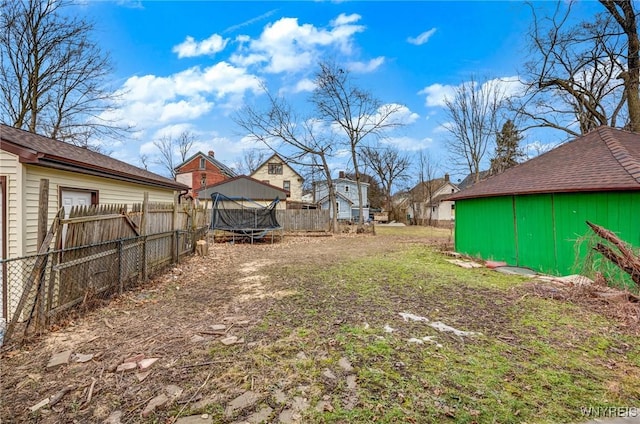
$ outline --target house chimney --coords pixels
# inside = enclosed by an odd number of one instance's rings
[[[445,173],[444,175],[444,179],[445,183],[450,182],[450,177],[448,173]]]
[[[209,156],[213,158],[214,158],[215,154],[213,150],[209,150],[208,155]]]
[[[345,177],[345,172],[343,171],[339,171],[339,178],[344,179]]]

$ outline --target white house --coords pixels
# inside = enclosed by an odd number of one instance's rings
[[[272,186],[282,188],[287,194],[286,199],[288,203],[297,202],[302,202],[302,187],[304,179],[301,175],[290,166],[278,154],[274,154],[259,166],[249,177]]]
[[[359,200],[358,189],[356,181],[346,178],[344,172],[340,171],[339,178],[332,180],[333,185],[336,192],[336,202],[338,206],[338,219],[341,220],[357,222],[359,219]],[[314,182],[314,199],[321,209],[327,209],[331,211],[331,218],[334,210],[330,207],[328,185],[326,181]],[[363,213],[366,222],[369,216],[368,192],[369,184],[361,182],[363,204]]]
[[[444,226],[447,227],[452,225],[455,218],[455,202],[445,199],[448,196],[461,190],[449,180],[449,174],[445,174],[443,178],[434,179],[423,183],[419,183],[408,192],[406,208],[408,218],[411,222],[422,225]]]

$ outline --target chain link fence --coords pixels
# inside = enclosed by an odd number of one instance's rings
[[[1,280],[3,285],[2,316],[6,317],[0,324],[0,344],[25,336],[31,332],[45,331],[63,314],[81,305],[85,306],[98,299],[105,299],[130,289],[172,264],[179,262],[182,257],[194,253],[195,241],[206,238],[207,228],[203,227],[192,231],[175,231],[105,242],[93,245],[50,251],[44,254],[5,260],[0,260]]]

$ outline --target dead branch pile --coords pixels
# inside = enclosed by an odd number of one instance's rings
[[[640,288],[640,259],[629,246],[611,231],[602,227],[587,221],[587,225],[600,237],[613,245],[621,253],[617,253],[612,247],[601,242],[596,243],[593,249],[601,254],[606,258],[612,262],[622,270],[631,276],[632,281],[636,284],[637,288]]]
[[[543,276],[535,277],[542,282],[535,282],[529,286],[537,296],[567,301],[578,304],[591,305],[606,315],[640,331],[640,297],[626,290],[609,287],[601,274],[597,274],[594,281],[582,275],[571,275],[563,277]]]

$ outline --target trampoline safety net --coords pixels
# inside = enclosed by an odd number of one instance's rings
[[[213,206],[210,227],[211,230],[221,230],[233,233],[238,235],[250,237],[252,242],[255,239],[260,239],[273,232],[282,229],[276,218],[276,207],[280,199],[276,197],[268,206],[261,205],[249,199],[243,198],[231,198],[216,192],[211,195],[212,202]]]

